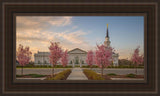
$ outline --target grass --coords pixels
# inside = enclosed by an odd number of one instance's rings
[[[110,76],[117,76],[117,74],[113,73],[110,73],[106,75]]]
[[[16,75],[16,77],[20,77],[27,76],[31,76],[31,78],[34,78],[45,77],[45,75],[37,74],[27,74],[25,75]]]
[[[46,75],[34,74],[28,74],[25,76],[31,76],[33,78],[44,77]]]

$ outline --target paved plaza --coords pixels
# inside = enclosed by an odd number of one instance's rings
[[[23,74],[37,74],[46,75],[50,75],[52,72],[52,68],[24,68],[23,70]],[[63,68],[55,68],[54,71],[54,73],[58,73],[64,70]],[[17,68],[16,71],[16,73],[17,75],[21,75],[21,68]]]
[[[104,74],[114,73],[120,75],[124,75],[132,73],[135,74],[135,71],[136,69],[132,68],[107,68],[109,69],[104,69]],[[144,75],[144,69],[141,69],[137,68],[137,73],[137,75]],[[98,73],[101,73],[101,69],[99,68],[92,68],[92,70]]]
[[[88,80],[88,79],[83,72],[81,68],[73,68],[71,73],[67,79],[68,80]]]
[[[50,68],[24,68],[23,73],[26,74],[35,74],[50,75],[52,71],[52,69]],[[131,73],[135,73],[135,69],[125,68],[121,69],[123,68],[107,68],[109,69],[104,69],[104,74],[113,73],[120,75],[123,75]],[[136,73],[139,75],[144,75],[144,70],[142,69],[137,69],[138,72]],[[64,70],[63,68],[55,68],[55,73],[56,73],[60,72]],[[97,73],[101,73],[101,69],[99,68],[93,68],[91,69],[97,72]],[[17,68],[16,73],[18,75],[22,74],[21,73],[21,68]],[[74,68],[72,69],[76,69],[76,70],[71,70],[77,72],[75,71],[78,70],[82,70],[82,68]],[[66,69],[68,69],[67,67]],[[69,68],[71,69],[73,68]],[[89,67],[88,69],[90,69]]]

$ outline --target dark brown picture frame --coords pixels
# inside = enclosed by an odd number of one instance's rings
[[[60,2],[62,3],[48,2],[35,2],[37,3],[25,2],[18,3],[16,2],[1,2],[2,6],[2,27],[3,29],[1,33],[2,43],[1,42],[2,48],[2,52],[1,56],[2,58],[0,75],[2,79],[1,80],[1,89],[0,95],[19,95],[19,96],[28,94],[33,95],[38,95],[42,96],[51,95],[60,95],[58,96],[67,95],[86,95],[90,94],[95,95],[115,96],[119,95],[128,96],[128,94],[133,95],[142,96],[140,95],[150,96],[154,96],[152,95],[158,96],[158,70],[157,66],[158,62],[158,48],[157,44],[158,44],[157,38],[158,30],[157,22],[158,16],[157,18],[158,3],[154,2],[144,3],[146,2],[136,3],[131,2],[121,3],[111,3],[107,2],[99,3],[75,3],[77,2],[72,3],[68,3]],[[49,81],[51,82],[31,81],[15,80],[15,64],[16,50],[15,52],[16,44],[16,26],[15,17],[21,15],[34,15],[38,16],[40,15],[72,16],[138,16],[145,16],[144,25],[145,26],[144,31],[144,44],[145,66],[145,81],[141,82],[136,81],[118,81],[116,82],[104,81]]]

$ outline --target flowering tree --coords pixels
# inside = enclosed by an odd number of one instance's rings
[[[140,49],[139,45],[134,51],[133,56],[132,54],[131,60],[135,65],[136,69],[135,72],[137,75],[137,67],[138,65],[143,63],[143,55],[139,55],[139,47]]]
[[[89,50],[87,54],[86,63],[87,61],[87,63],[90,67],[91,69],[94,62],[94,55],[92,50]]]
[[[64,68],[68,63],[68,56],[67,52],[69,51],[65,50],[67,51],[63,52],[63,54],[61,58],[61,62]]]
[[[97,49],[95,55],[95,62],[101,69],[101,74],[103,77],[103,72],[104,68],[105,68],[111,64],[112,58],[112,48],[110,47],[106,47],[103,45],[99,45],[101,46],[97,45]]]
[[[51,65],[52,63],[52,76],[51,74],[52,78],[54,74],[54,68],[57,63],[57,60],[58,62],[62,55],[62,50],[58,43],[59,42],[50,42],[51,44],[49,48],[50,52],[49,58],[50,60]]]
[[[23,48],[23,45],[20,44],[18,48],[18,51],[16,52],[17,54],[16,53],[17,57],[17,60],[22,67],[21,74],[22,76],[23,74],[23,66],[24,66],[29,63],[29,62],[31,58],[32,53],[29,49],[29,47],[27,47]]]

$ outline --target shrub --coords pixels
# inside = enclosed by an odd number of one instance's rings
[[[81,67],[83,68],[90,68],[90,66],[88,65],[84,66]],[[96,65],[92,65],[92,68],[98,68],[98,66]]]
[[[24,75],[16,75],[16,77],[22,77]]]
[[[134,68],[136,67],[134,66],[125,65],[121,65],[119,66],[109,66],[106,68]],[[144,68],[144,66],[137,66],[136,68]]]
[[[112,73],[110,73],[106,75],[110,76],[116,76],[118,74]]]
[[[89,78],[87,79],[94,80],[106,80],[102,77],[100,76],[102,75],[95,73],[97,72],[91,71],[93,70],[84,69],[83,71],[86,76]]]
[[[137,75],[130,73],[132,74],[127,74],[126,77],[135,78],[136,76]]]
[[[33,66],[25,66],[22,68],[52,68],[52,66],[50,65],[37,65]],[[72,66],[68,66],[64,67],[61,65],[56,65],[55,68],[72,68]],[[16,66],[16,68],[21,68],[21,66]]]
[[[50,77],[46,79],[48,80],[64,80],[68,77],[71,72],[71,69],[66,69],[68,70],[65,70],[57,74],[53,77]]]

